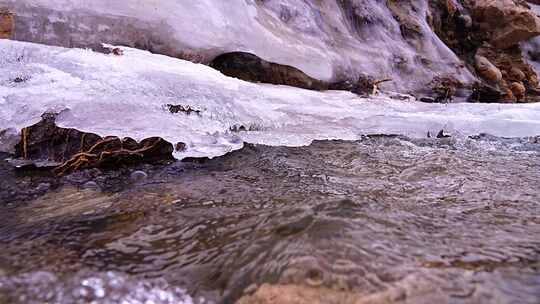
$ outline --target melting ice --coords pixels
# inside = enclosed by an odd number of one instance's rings
[[[129,136],[139,140],[150,136],[160,136],[172,143],[184,142],[188,144],[188,150],[175,156],[180,158],[188,156],[217,156],[242,147],[244,141],[273,145],[305,145],[316,139],[356,139],[366,133],[401,134],[414,137],[425,137],[428,132],[435,133],[442,129],[448,132],[463,136],[484,133],[506,137],[536,136],[540,134],[540,104],[425,104],[391,93],[371,98],[361,98],[351,93],[334,91],[318,92],[289,87],[250,83],[227,77],[207,66],[125,47],[123,56],[107,55],[80,49],[70,49],[4,40],[0,42],[0,130],[10,129],[12,133],[38,121],[42,113],[49,111],[61,112],[58,121],[59,125],[102,135]],[[201,114],[169,113],[166,104],[182,105],[201,110]],[[230,132],[243,126],[251,132]]]

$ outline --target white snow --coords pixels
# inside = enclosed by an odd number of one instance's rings
[[[228,77],[206,66],[130,48],[124,48],[124,56],[106,55],[85,50],[54,47],[0,39],[0,130],[7,129],[19,130],[38,121],[44,111],[61,111],[58,121],[61,126],[74,128],[103,135],[129,136],[138,140],[153,136],[160,136],[173,143],[186,142],[189,149],[176,157],[197,156],[217,156],[242,147],[244,141],[274,145],[305,145],[316,139],[357,139],[363,134],[381,133],[425,137],[428,131],[435,133],[442,129],[451,133],[465,135],[488,133],[499,136],[511,137],[540,135],[540,104],[427,104],[414,101],[393,100],[386,95],[365,99],[348,92],[316,92],[291,87],[255,84]],[[165,104],[180,104],[203,110],[201,115],[172,114],[166,110]],[[234,133],[229,131],[234,125],[250,127],[256,131]],[[23,82],[13,82],[18,76]]]
[[[394,81],[385,84],[386,88],[405,90],[422,88],[436,76],[451,75],[466,82],[474,79],[467,69],[462,67],[459,60],[433,32],[427,23],[427,1],[421,0],[410,1],[415,8],[407,12],[410,19],[418,24],[422,38],[414,41],[404,40],[399,24],[394,18],[385,1],[376,0],[352,1],[270,0],[200,0],[194,1],[158,0],[0,0],[0,4],[15,11],[17,23],[14,39],[32,42],[70,47],[75,46],[85,47],[103,42],[151,49],[155,52],[173,56],[195,57],[195,60],[208,60],[222,53],[233,51],[244,51],[253,53],[266,60],[296,67],[315,78],[325,80],[364,73],[382,79],[391,77]]]

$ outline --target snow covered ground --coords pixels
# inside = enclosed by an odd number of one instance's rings
[[[433,32],[427,23],[428,8],[427,1],[421,0],[410,1],[415,8],[405,12],[421,33],[421,39],[413,41],[403,38],[400,25],[394,18],[385,1],[376,0],[354,1],[266,0],[199,0],[195,1],[163,0],[124,0],[120,1],[96,0],[0,0],[0,6],[6,7],[16,14],[15,40],[69,47],[89,47],[103,42],[134,47],[176,57],[207,61],[225,52],[242,51],[253,53],[266,60],[296,67],[315,78],[326,80],[363,73],[382,79],[390,77],[394,80],[384,86],[389,88],[418,89],[430,82],[434,76],[451,75],[467,82],[474,78],[461,64],[459,59]]]
[[[441,129],[462,136],[488,132],[496,136],[515,137],[540,135],[540,104],[428,104],[394,99],[384,96],[365,99],[348,92],[317,92],[283,86],[254,84],[227,77],[206,66],[134,49],[124,48],[124,56],[106,55],[80,49],[69,49],[0,39],[0,130],[11,129],[12,133],[36,122],[44,111],[61,112],[58,122],[62,126],[105,135],[128,136],[139,139],[158,135],[173,143],[186,142],[189,150],[175,156],[217,156],[241,147],[244,141],[276,145],[305,145],[316,139],[355,139],[364,134],[381,133],[425,137],[428,131],[435,133]],[[189,106],[202,111],[200,115],[171,114],[165,104]],[[244,132],[229,132],[234,127],[244,126],[254,131]]]

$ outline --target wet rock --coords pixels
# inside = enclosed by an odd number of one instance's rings
[[[17,157],[29,160],[48,160],[58,162],[63,162],[80,151],[84,151],[89,149],[99,141],[101,137],[95,134],[89,133],[84,133],[74,129],[58,128],[55,123],[56,115],[47,113],[42,116],[42,120],[35,125],[22,129],[21,134],[21,139],[15,147],[15,153]]]
[[[95,182],[93,181],[89,181],[85,183],[82,186],[83,189],[95,190],[96,191],[100,190],[100,186]]]
[[[49,190],[51,186],[51,184],[47,183],[41,183],[36,187],[36,191],[39,192],[45,192]]]
[[[238,78],[247,81],[253,82],[268,83],[278,85],[286,85],[314,90],[323,90],[328,88],[328,85],[322,81],[312,78],[300,70],[294,67],[271,62],[269,62],[253,54],[242,52],[232,52],[223,54],[215,58],[209,65],[220,71],[225,75]]]
[[[0,8],[0,39],[10,39],[14,30],[14,23],[15,25],[14,15],[8,11]]]
[[[52,162],[56,174],[63,175],[81,169],[101,167],[117,167],[142,163],[148,163],[173,160],[173,145],[158,137],[144,139],[139,143],[130,138],[121,139],[113,136],[103,138],[95,134],[82,132],[74,129],[61,128],[55,125],[56,114],[44,114],[41,121],[34,125],[23,129],[21,133],[21,140],[15,147],[15,156],[26,161],[33,161],[26,166],[34,165],[39,162]]]
[[[133,171],[135,172],[131,173],[130,178],[134,181],[140,181],[145,179],[148,178],[148,174],[143,171],[137,170],[139,171]]]
[[[7,162],[18,172],[25,173],[32,173],[48,171],[52,170],[62,163],[52,161],[44,160],[35,160],[35,161],[23,159],[11,159]]]
[[[355,303],[359,298],[357,295],[350,293],[334,291],[324,288],[318,288],[290,285],[275,285],[263,284],[255,293],[243,297],[236,303],[241,304],[286,304],[308,304],[325,303],[329,304],[348,303]]]

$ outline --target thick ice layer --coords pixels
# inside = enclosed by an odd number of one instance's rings
[[[254,84],[227,77],[206,66],[134,49],[125,48],[123,56],[107,55],[79,49],[67,49],[28,43],[0,40],[0,130],[9,128],[17,130],[36,122],[44,111],[62,112],[59,118],[59,125],[105,135],[128,136],[140,139],[152,136],[160,136],[173,143],[188,142],[188,151],[176,156],[216,156],[241,147],[244,141],[276,145],[305,145],[316,139],[355,139],[363,134],[380,133],[402,134],[414,137],[425,137],[428,131],[435,133],[441,129],[458,134],[467,135],[482,133],[511,137],[540,135],[540,104],[428,104],[411,101],[396,100],[383,96],[365,99],[348,92],[317,92],[289,87]],[[202,110],[201,114],[170,113],[165,104],[183,105]],[[248,132],[229,132],[234,126],[253,130]]]
[[[93,46],[103,42],[152,50],[153,52],[195,60],[206,61],[224,52],[237,51],[251,52],[269,61],[295,66],[313,77],[325,80],[364,73],[380,78],[392,77],[393,81],[384,85],[388,88],[406,90],[422,88],[436,76],[451,75],[465,81],[471,80],[472,76],[461,64],[457,56],[450,51],[431,30],[427,23],[427,1],[421,0],[410,1],[415,8],[404,12],[416,26],[418,37],[405,39],[399,24],[394,18],[385,1],[373,0],[323,1],[299,0],[202,0],[192,1],[162,0],[158,1],[124,0],[120,1],[100,0],[0,0],[0,6],[6,6],[15,12],[17,20],[13,39],[69,47],[82,47]]]

